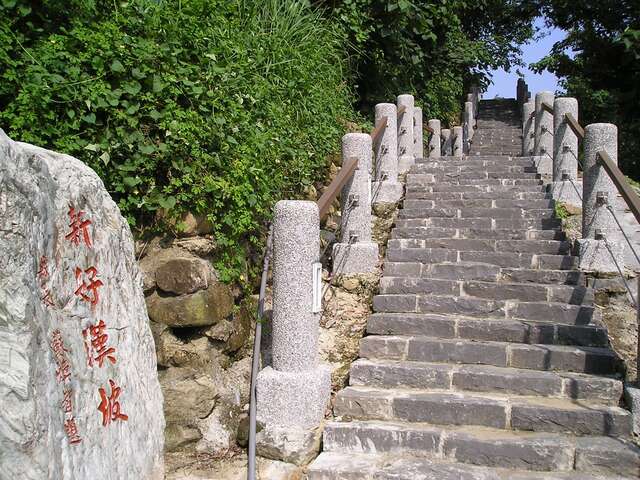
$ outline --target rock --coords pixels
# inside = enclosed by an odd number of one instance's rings
[[[374,215],[381,218],[386,219],[392,219],[395,215],[397,210],[398,204],[396,203],[385,203],[382,202],[378,203],[374,203],[372,207]]]
[[[237,443],[240,447],[245,448],[248,446],[248,441],[250,425],[250,421],[249,416],[243,415],[240,419],[237,430],[236,435],[236,439]]]
[[[202,438],[196,447],[197,451],[204,452],[219,451],[229,449],[236,441],[236,435],[240,413],[240,407],[226,404],[218,404],[210,415],[205,419],[197,423],[202,434]]]
[[[212,255],[216,251],[217,246],[212,236],[199,236],[198,237],[184,238],[176,239],[173,243],[175,246],[195,255],[201,257],[207,257]]]
[[[218,392],[218,387],[213,377],[190,368],[170,368],[159,373],[160,383],[164,396],[164,406],[165,416],[168,422],[183,424],[191,422],[195,418],[203,419],[210,415],[214,408]]]
[[[174,327],[192,327],[213,325],[230,316],[233,310],[234,300],[229,288],[222,283],[214,282],[208,288],[189,295],[179,296],[161,296],[156,292],[147,298],[147,305],[150,317],[153,321]]]
[[[196,428],[173,423],[168,423],[165,432],[165,449],[168,451],[175,451],[191,443],[196,442],[202,438],[200,431]]]
[[[261,456],[271,459],[292,463],[296,465],[306,465],[319,454],[322,435],[322,426],[310,431],[294,427],[290,428],[270,426],[261,430],[256,437],[257,453]]]
[[[180,234],[187,237],[199,235],[205,235],[213,233],[213,226],[206,216],[202,215],[195,215],[189,212],[187,212],[181,216],[177,226],[181,229]]]
[[[207,367],[211,368],[211,364],[218,355],[212,347],[207,337],[198,337],[188,341],[184,341],[180,339],[173,333],[171,329],[161,324],[151,322],[155,340],[158,364],[164,367],[187,367],[198,368]]]
[[[343,278],[341,282],[341,286],[346,290],[349,292],[353,292],[357,291],[360,286],[360,282],[358,278],[354,276],[348,276],[344,278]]]
[[[301,468],[295,465],[288,463],[265,459],[259,459],[257,463],[258,475],[257,474],[259,480],[301,480],[303,477],[303,472]]]
[[[206,289],[211,281],[215,281],[213,270],[210,264],[204,260],[194,257],[181,257],[172,259],[161,265],[155,272],[155,279],[158,287],[165,292],[172,293],[179,295],[193,293],[197,291]]]
[[[95,173],[78,159],[10,140],[0,129],[0,313],[0,452],[0,475],[4,478],[27,480],[91,478],[97,480],[110,480],[116,478],[163,479],[164,421],[153,340],[144,303],[141,274],[135,259],[133,239],[128,225]],[[104,340],[105,354],[90,342],[99,337]]]

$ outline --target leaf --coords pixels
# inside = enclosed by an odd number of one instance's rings
[[[99,158],[103,162],[106,167],[110,161],[110,156],[108,152],[104,152]]]
[[[123,180],[124,184],[130,187],[134,187],[140,183],[141,183],[142,180],[140,178],[134,177],[124,177]]]
[[[142,153],[147,155],[152,153],[155,151],[155,147],[152,145],[144,145],[139,148],[141,152]]]
[[[101,150],[101,149],[100,145],[96,144],[89,144],[83,148],[90,151],[97,152]]]
[[[155,93],[159,93],[165,86],[161,79],[158,75],[154,75],[153,82],[153,92]]]
[[[116,59],[111,63],[110,67],[113,72],[121,73],[125,71],[124,67],[120,61]]]
[[[74,110],[67,110],[66,113],[69,118],[72,119],[76,116],[76,114]]]
[[[158,199],[158,204],[163,208],[167,210],[169,210],[176,206],[177,201],[175,197],[171,196],[167,197],[162,197]]]
[[[96,120],[96,116],[94,113],[90,113],[88,114],[83,116],[82,119],[84,121],[90,124],[95,124]]]
[[[136,95],[140,92],[142,87],[140,83],[136,81],[128,83],[123,87],[123,90],[131,95]]]
[[[161,118],[162,116],[162,114],[155,109],[153,109],[149,114],[149,115],[152,119],[157,120]]]

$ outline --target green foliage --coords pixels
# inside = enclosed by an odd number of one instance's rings
[[[329,6],[330,12],[345,31],[345,37],[353,46],[351,60],[362,105],[365,110],[380,101],[390,101],[399,93],[414,93],[429,118],[439,118],[449,123],[457,123],[462,97],[472,83],[486,83],[486,74],[491,68],[508,67],[517,62],[518,46],[531,36],[534,11],[525,1],[517,0],[504,1],[490,0],[471,1],[461,0],[445,0],[436,2],[397,0],[339,0],[322,2]]]
[[[570,214],[567,208],[563,203],[559,202],[555,202],[554,207],[555,217],[560,219],[564,219],[569,218]]]
[[[136,0],[126,3],[91,1],[46,0],[37,9],[25,0],[0,0],[0,43],[8,48],[0,48],[0,124],[11,137],[75,155],[96,170],[133,226],[147,226],[159,217],[170,218],[186,211],[209,215],[222,256],[219,265],[228,278],[241,275],[253,246],[258,245],[275,200],[294,197],[323,174],[326,155],[337,150],[345,121],[353,119],[352,94],[345,80],[342,40],[319,14],[300,1],[185,0],[175,1]]]
[[[619,164],[626,174],[636,179],[640,179],[640,162],[637,157],[640,146],[640,62],[640,3],[632,0],[604,0],[597,2],[585,0],[554,0],[550,2],[538,2],[549,23],[567,31],[567,38],[555,44],[551,53],[534,67],[540,71],[547,69],[560,77],[567,95],[577,97],[580,105],[580,122],[584,125],[599,122],[615,123],[619,130]]]

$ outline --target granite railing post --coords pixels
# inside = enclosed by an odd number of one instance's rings
[[[584,149],[582,208],[582,239],[578,241],[581,270],[604,272],[617,272],[617,267],[614,258],[624,262],[624,244],[621,240],[614,217],[607,207],[614,207],[617,195],[617,189],[605,170],[597,161],[597,152],[602,150],[606,152],[614,163],[617,164],[617,127],[612,124],[599,123],[589,125],[585,128]]]
[[[375,181],[372,186],[372,203],[395,203],[399,201],[403,193],[403,186],[398,180],[397,119],[397,106],[391,103],[380,103],[375,106],[375,125],[377,125],[386,118],[386,125],[378,142],[373,145],[375,160]]]
[[[429,141],[428,150],[429,148],[428,154],[429,158],[436,158],[441,156],[441,143],[442,139],[441,134],[441,125],[440,120],[434,119],[428,120],[428,125],[432,130],[432,132]]]
[[[544,102],[552,108],[555,96],[550,92],[541,92],[536,94],[535,103],[535,114],[534,129],[535,127],[533,162],[537,169],[538,173],[545,175],[551,175],[553,172],[553,114],[542,107]]]
[[[314,270],[319,267],[320,248],[319,237],[319,212],[316,202],[284,200],[277,203],[274,210],[273,231],[273,274],[272,364],[260,371],[257,377],[256,392],[258,421],[264,424],[267,434],[262,434],[268,439],[278,438],[282,441],[297,431],[309,432],[318,426],[323,419],[331,388],[330,368],[318,362],[318,346],[320,309],[316,307],[319,299],[314,297]]]
[[[442,142],[442,146],[441,148],[442,156],[451,156],[453,153],[452,137],[452,133],[450,129],[441,129]]]
[[[404,111],[398,115],[398,170],[400,174],[406,173],[415,162],[413,151],[414,137],[413,133],[414,113],[414,98],[412,95],[405,94],[397,96],[397,107],[399,111],[404,107]]]
[[[554,100],[554,136],[553,159],[553,182],[551,186],[551,193],[554,200],[580,207],[582,206],[582,182],[578,182],[578,138],[567,122],[565,116],[568,112],[578,121],[578,101],[574,98],[560,98]]]
[[[464,153],[468,153],[470,146],[474,133],[474,120],[473,103],[469,101],[465,102],[464,119],[463,143],[464,147]]]
[[[470,138],[472,138],[476,125],[477,114],[477,110],[476,93],[470,93],[466,95],[465,109],[466,107],[466,103],[470,101],[472,105],[471,108],[470,120],[471,118],[470,127]]]
[[[464,138],[463,130],[463,126],[455,126],[453,129],[453,140],[452,144],[453,150],[453,157],[461,157],[464,155],[463,136]]]
[[[414,140],[413,145],[413,154],[414,158],[424,158],[424,151],[423,128],[423,122],[422,109],[419,107],[414,107],[413,136]]]
[[[378,244],[372,241],[371,189],[372,187],[370,179],[372,143],[370,134],[351,133],[345,135],[342,140],[342,159],[354,157],[358,159],[358,166],[352,177],[346,184],[341,193],[342,214],[340,242],[335,244],[333,250],[333,274],[353,274],[366,273],[375,271],[378,261]]]
[[[523,126],[522,131],[523,139],[522,156],[532,156],[534,147],[535,129],[534,127],[535,121],[534,117],[535,113],[535,102],[525,102],[522,110],[523,118]]]

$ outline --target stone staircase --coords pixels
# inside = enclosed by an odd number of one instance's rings
[[[389,241],[380,288],[360,349],[360,358],[351,366],[350,385],[337,394],[334,405],[335,420],[328,423],[324,432],[323,452],[308,469],[308,480],[386,479],[403,480],[441,480],[628,479],[640,477],[640,451],[631,441],[631,416],[620,404],[622,391],[619,360],[609,347],[607,334],[593,305],[593,291],[588,288],[553,211],[553,205],[529,160],[511,157],[519,151],[519,130],[513,128],[515,101],[482,101],[479,125],[469,158],[418,159],[407,178],[406,197]]]

